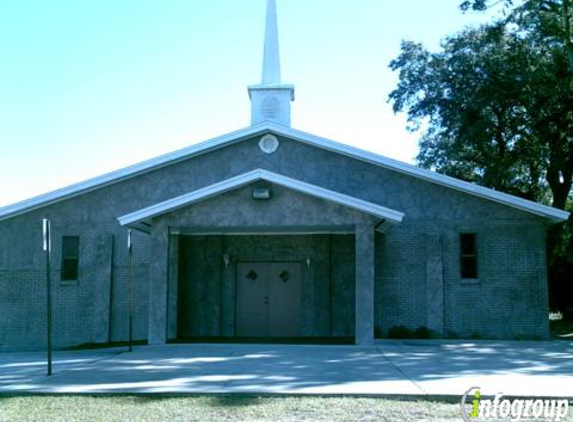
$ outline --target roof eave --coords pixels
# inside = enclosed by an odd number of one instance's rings
[[[230,133],[148,160],[93,178],[22,201],[0,208],[0,222],[71,198],[86,193],[117,183],[178,162],[183,161],[198,155],[205,154],[230,144],[239,142],[244,139],[269,130],[269,124],[265,123],[249,127]]]
[[[486,199],[530,213],[549,220],[552,223],[561,223],[568,220],[571,213],[499,192],[427,170],[373,153],[271,122],[264,123],[246,128],[149,160],[82,182],[23,201],[0,208],[0,221],[8,219],[91,191],[117,183],[122,181],[195,156],[207,153],[250,137],[270,131],[283,136],[292,138],[301,142],[405,174],[433,183]]]
[[[299,141],[370,163],[433,183],[486,199],[549,219],[554,224],[566,222],[570,216],[569,212],[521,198],[441,174],[354,147],[294,129],[270,123],[270,129],[284,136],[289,136]]]

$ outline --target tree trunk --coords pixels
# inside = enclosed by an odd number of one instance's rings
[[[564,210],[566,208],[567,202],[573,183],[573,169],[568,169],[560,170],[554,163],[550,163],[547,173],[546,179],[552,192],[553,197],[552,206],[556,208]]]

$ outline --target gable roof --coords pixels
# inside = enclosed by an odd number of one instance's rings
[[[270,122],[260,124],[231,133],[164,155],[76,184],[14,204],[0,208],[0,221],[67,199],[170,165],[244,140],[252,137],[270,132],[299,142],[317,147],[392,170],[443,186],[502,204],[546,218],[555,223],[566,221],[569,217],[569,213],[555,208],[543,205],[514,196],[443,175],[363,150]]]
[[[258,169],[214,184],[166,201],[161,202],[118,218],[119,223],[124,226],[130,226],[142,231],[148,232],[151,225],[151,219],[156,217],[213,197],[250,184],[257,181],[263,180],[291,189],[295,191],[342,205],[380,218],[392,223],[400,223],[404,217],[404,213],[353,197],[335,192],[324,188],[262,169]]]

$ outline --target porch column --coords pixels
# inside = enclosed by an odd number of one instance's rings
[[[167,319],[167,299],[168,281],[169,239],[168,228],[164,222],[154,223],[151,233],[152,249],[150,269],[149,310],[148,333],[148,341],[150,345],[158,345],[166,343]]]
[[[356,294],[355,319],[356,341],[356,345],[370,345],[374,343],[374,288],[375,282],[374,278],[375,258],[374,229],[371,225],[359,224],[356,228]]]

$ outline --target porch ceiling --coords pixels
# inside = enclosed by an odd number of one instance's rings
[[[119,223],[123,226],[128,226],[141,231],[149,232],[152,225],[152,219],[179,209],[248,185],[254,182],[262,180],[314,197],[329,201],[379,218],[389,223],[400,223],[405,214],[401,212],[388,208],[354,197],[336,192],[311,184],[262,169],[258,169],[253,171],[228,179],[169,200],[161,202],[118,218]]]

